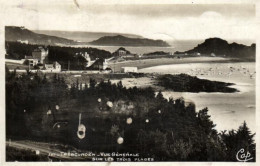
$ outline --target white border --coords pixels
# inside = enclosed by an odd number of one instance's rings
[[[107,166],[111,165],[115,166],[122,165],[127,166],[134,165],[138,166],[149,165],[158,165],[169,166],[173,165],[180,166],[188,166],[192,165],[199,166],[213,166],[217,165],[224,166],[234,166],[249,165],[255,166],[260,165],[260,155],[259,151],[260,139],[259,135],[260,123],[260,102],[259,104],[260,98],[259,94],[260,90],[260,82],[259,78],[260,74],[260,66],[259,62],[260,60],[259,56],[260,52],[259,46],[260,42],[260,30],[252,33],[256,33],[256,37],[257,39],[256,44],[257,48],[256,59],[256,69],[257,73],[256,80],[256,125],[257,123],[256,132],[256,139],[255,137],[257,148],[256,146],[257,154],[256,152],[257,159],[256,163],[243,163],[221,162],[157,162],[149,163],[143,162],[139,163],[135,162],[129,163],[130,162],[116,163],[117,162],[111,163],[77,162],[57,162],[53,163],[49,162],[5,162],[5,65],[4,60],[5,56],[4,39],[4,27],[12,18],[12,12],[9,7],[22,1],[12,0],[5,0],[7,1],[0,0],[0,64],[0,79],[1,83],[0,90],[0,98],[1,96],[0,105],[1,105],[0,110],[0,165],[25,165],[29,166],[40,165],[80,165],[84,166],[88,165],[93,166],[105,165]],[[242,4],[256,4],[256,14],[257,26],[259,30],[260,28],[260,1],[256,0],[174,0],[122,0],[97,0],[93,1],[87,0],[77,0],[79,4],[83,3],[92,4]],[[62,3],[74,0],[56,0]],[[47,0],[51,5],[52,0]]]

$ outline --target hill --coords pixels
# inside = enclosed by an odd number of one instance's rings
[[[144,54],[146,56],[157,55],[155,56],[169,55],[170,53],[169,52],[161,51],[154,51],[156,52],[152,52]]]
[[[73,40],[71,40],[64,38],[59,37],[40,34],[33,32],[23,27],[10,26],[6,26],[5,29],[5,40],[8,41],[16,41],[25,42],[30,44],[49,45],[67,45],[76,44],[78,43]]]
[[[44,30],[31,30],[36,33],[48,35],[60,37],[77,41],[84,42],[90,42],[94,40],[96,40],[102,37],[107,36],[112,36],[121,35],[132,38],[142,38],[142,36],[137,35],[133,34],[119,33],[115,33],[97,32],[91,32],[73,31],[62,31]]]
[[[171,46],[168,43],[162,40],[155,40],[143,38],[131,38],[120,35],[116,35],[118,36],[105,36],[91,42],[88,44],[96,45],[113,46],[148,46],[165,47]]]
[[[204,54],[208,54],[208,55],[213,53],[217,56],[229,57],[242,59],[247,60],[255,60],[256,50],[256,45],[254,44],[250,45],[252,46],[248,46],[241,44],[235,43],[235,42],[230,44],[225,40],[218,38],[208,38],[210,39],[206,39],[203,43],[188,51],[183,52],[185,53],[192,54],[197,53]]]

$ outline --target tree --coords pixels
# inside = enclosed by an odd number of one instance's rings
[[[233,130],[229,131],[228,133],[224,132],[221,135],[222,139],[226,146],[226,150],[228,155],[226,159],[227,160],[233,161],[237,161],[236,155],[239,150],[243,149],[246,151],[244,152],[249,152],[253,158],[254,159],[249,161],[255,161],[255,143],[253,137],[254,139],[255,134],[252,134],[248,127],[247,126],[246,122],[242,122],[244,123],[239,127],[237,131]]]
[[[199,124],[205,132],[206,134],[210,134],[215,126],[216,126],[210,119],[210,115],[208,115],[208,109],[207,107],[199,111],[198,115],[199,123]]]
[[[90,78],[90,88],[95,88],[95,87],[97,83],[95,79]]]
[[[163,95],[161,91],[159,91],[156,97],[159,101],[165,101],[165,97],[164,99]]]

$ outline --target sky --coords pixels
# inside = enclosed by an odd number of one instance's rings
[[[245,40],[254,40],[257,23],[255,15],[255,5],[250,3],[234,4],[198,4],[194,3],[184,4],[165,4],[151,3],[147,2],[142,4],[134,3],[106,3],[92,3],[88,0],[59,0],[53,1],[47,0],[43,1],[29,0],[18,0],[8,5],[8,12],[6,8],[6,14],[11,13],[11,19],[5,19],[6,25],[24,26],[29,29],[34,30],[51,30],[74,31],[109,32],[114,32],[135,34],[154,39],[175,40],[205,39],[211,37],[219,37],[224,39]]]

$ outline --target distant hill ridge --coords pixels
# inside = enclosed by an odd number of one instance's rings
[[[162,47],[166,47],[170,46],[168,43],[162,40],[155,40],[144,38],[131,38],[120,35],[115,35],[117,36],[105,36],[91,42],[88,44],[96,45],[113,46],[149,46]]]
[[[101,32],[93,32],[75,31],[66,31],[48,30],[31,30],[36,33],[48,35],[60,37],[73,40],[82,42],[82,43],[86,42],[90,42],[99,39],[100,37],[107,36],[111,36],[122,35],[126,37],[135,38],[143,38],[142,36],[134,34],[121,33],[117,33]]]
[[[25,41],[29,41],[27,42],[31,44],[50,45],[59,45],[63,44],[67,45],[72,44],[77,44],[77,42],[75,41],[64,38],[53,36],[46,35],[42,34],[38,34],[27,29],[23,27],[10,26],[6,26],[5,29],[5,40],[8,41],[20,41],[18,40]]]
[[[234,42],[230,44],[227,41],[220,38],[208,38],[210,39],[206,39],[205,41],[194,48],[190,50],[183,52],[186,53],[191,54],[196,53],[205,54],[209,54],[213,53],[217,56],[224,56],[229,57],[246,59],[251,60],[255,60],[256,52],[256,44],[254,43],[250,45],[252,46],[248,46],[241,44],[239,44]]]

